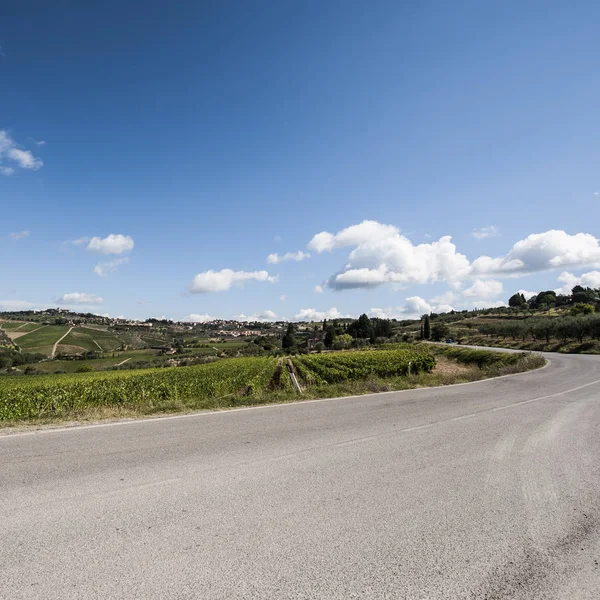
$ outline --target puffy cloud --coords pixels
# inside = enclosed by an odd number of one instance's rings
[[[74,304],[78,305],[95,304],[101,304],[104,299],[94,294],[74,292],[75,293],[68,293],[63,295],[57,299],[58,304]]]
[[[190,287],[191,293],[207,293],[225,291],[229,290],[233,285],[247,281],[253,280],[273,283],[278,280],[278,276],[270,276],[268,272],[263,270],[254,272],[238,271],[234,271],[230,269],[224,269],[220,271],[210,270],[197,274],[194,278]]]
[[[276,313],[270,310],[266,310],[259,313],[255,313],[251,315],[238,314],[233,317],[235,320],[240,321],[252,322],[259,321],[265,322],[272,321],[276,321],[278,317]]]
[[[300,262],[309,258],[310,258],[310,254],[300,250],[296,252],[288,252],[283,255],[276,254],[278,253],[269,254],[266,261],[270,264],[277,264],[281,262],[285,262],[290,261]]]
[[[25,238],[29,236],[31,231],[25,230],[17,232],[10,232],[9,237],[13,240],[17,241]]]
[[[362,223],[348,227],[335,234],[327,232],[322,232],[315,235],[307,246],[318,253],[348,246],[357,246],[361,244],[370,242],[377,239],[382,239],[399,235],[399,230],[396,226],[382,224],[376,221],[365,220]]]
[[[466,256],[457,252],[450,236],[445,236],[434,242],[413,245],[411,241],[389,226],[384,226],[373,239],[363,239],[351,252],[347,263],[342,271],[332,276],[328,282],[328,286],[337,290],[355,288],[367,288],[389,283],[405,285],[461,279],[468,276],[470,264]]]
[[[324,319],[348,318],[348,315],[344,315],[339,312],[337,308],[333,307],[325,311],[319,311],[313,308],[303,308],[295,315],[295,319],[301,321],[320,321]]]
[[[458,252],[450,236],[443,236],[437,241],[415,245],[394,226],[381,224],[375,221],[365,221],[335,233],[323,232],[316,234],[307,246],[318,253],[348,246],[352,247],[347,262],[341,270],[329,278],[327,286],[335,290],[358,288],[370,288],[386,284],[393,284],[397,287],[445,281],[454,289],[460,289],[460,281],[491,277],[515,277],[539,271],[571,266],[600,265],[600,243],[593,235],[584,233],[570,234],[560,230],[551,230],[543,233],[533,234],[515,244],[505,256],[495,257],[481,256],[470,262],[465,255]],[[484,229],[487,236],[498,231],[490,227]]]
[[[14,141],[5,130],[0,130],[0,164],[7,160],[12,161],[9,166],[1,165],[0,172],[5,175],[9,175],[13,174],[15,170],[15,166],[28,170],[39,170],[43,165],[43,161],[33,155],[30,151],[19,148]]]
[[[316,285],[314,289],[315,292],[318,293],[323,293],[324,289],[323,290],[323,286],[319,285]]]
[[[108,261],[102,261],[98,263],[94,268],[94,273],[102,277],[106,276],[110,273],[118,270],[118,267],[129,262],[128,257],[121,257],[123,258],[118,258]]]
[[[517,242],[505,257],[493,258],[483,256],[473,261],[471,270],[472,274],[523,274],[571,266],[600,265],[600,245],[598,239],[591,234],[581,233],[571,235],[561,230],[550,230],[543,233],[529,235],[523,240]]]
[[[206,323],[215,320],[215,317],[207,314],[189,314],[184,320],[187,322],[202,323]]]
[[[564,284],[560,289],[556,290],[556,292],[561,294],[570,295],[572,288],[578,285],[583,287],[600,288],[600,271],[591,271],[576,277],[574,274],[564,271],[558,277],[558,281]]]
[[[98,252],[104,254],[120,254],[132,250],[134,246],[134,240],[129,236],[118,234],[109,234],[106,238],[94,237],[91,238],[87,246],[87,250]],[[74,243],[83,243],[80,241],[86,238],[80,238],[79,240],[75,240]]]
[[[504,290],[502,282],[494,280],[477,279],[471,286],[463,291],[463,295],[470,298],[489,299],[494,298],[502,294]]]
[[[494,226],[488,226],[477,229],[473,230],[471,235],[478,240],[493,237],[500,235],[498,229]]]
[[[405,306],[382,308],[371,308],[369,312],[370,316],[379,318],[413,319],[419,318],[424,314],[428,314],[432,312],[439,313],[449,312],[454,309],[449,304],[443,303],[436,303],[433,299],[428,301],[418,296],[413,296],[405,299]]]

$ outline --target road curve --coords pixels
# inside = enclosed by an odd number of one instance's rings
[[[0,598],[7,599],[329,599],[503,599],[507,598],[598,599],[600,592],[600,357],[551,355],[551,366],[534,372],[465,385],[144,421],[126,424],[0,436]]]

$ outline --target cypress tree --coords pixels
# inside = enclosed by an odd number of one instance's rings
[[[424,339],[430,339],[431,331],[429,315],[425,315],[424,320],[423,331],[423,335]]]

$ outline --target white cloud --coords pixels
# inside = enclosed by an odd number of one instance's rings
[[[307,246],[318,253],[348,246],[357,246],[364,243],[368,243],[374,240],[398,236],[400,232],[395,226],[382,224],[375,221],[364,220],[362,223],[348,227],[335,234],[327,232],[322,232],[315,235]]]
[[[598,239],[591,234],[581,233],[571,235],[561,230],[550,230],[543,233],[529,235],[523,240],[517,242],[506,256],[497,258],[483,256],[473,261],[471,269],[472,274],[494,274],[498,275],[523,274],[571,266],[600,265],[600,245]]]
[[[356,246],[351,252],[347,263],[342,270],[329,279],[328,286],[337,290],[356,288],[368,288],[388,283],[406,285],[460,279],[466,277],[469,271],[469,262],[465,255],[457,253],[450,236],[444,236],[439,241],[415,245],[407,238],[401,235],[396,227],[371,221],[366,221],[360,224],[341,231],[335,235],[323,232],[314,237],[308,245],[320,251],[350,245]]]
[[[65,294],[56,300],[58,304],[79,304],[83,305],[88,304],[92,304],[94,305],[103,303],[103,298],[93,294],[75,292]]]
[[[34,139],[34,142],[37,146],[42,147],[46,145],[46,141],[41,140],[39,141],[35,141]]]
[[[572,288],[578,285],[583,287],[600,288],[600,271],[593,271],[585,273],[579,276],[575,276],[574,274],[564,271],[558,277],[558,281],[564,284],[560,289],[556,290],[556,292],[561,294],[570,295]]]
[[[94,272],[98,275],[103,277],[108,275],[109,273],[114,272],[118,269],[118,267],[129,262],[128,256],[107,261],[102,261],[98,263],[94,268]]]
[[[26,230],[22,230],[24,231],[15,232],[11,232],[9,235],[10,238],[15,241],[23,239],[29,236],[30,235],[30,231]]]
[[[278,280],[278,276],[270,276],[268,272],[263,270],[254,272],[238,271],[234,271],[230,269],[224,269],[220,271],[210,270],[197,274],[194,278],[190,287],[191,293],[207,293],[225,291],[229,290],[234,284],[242,283],[251,280],[268,282],[273,283]]]
[[[500,235],[498,229],[494,226],[487,226],[477,229],[473,230],[471,235],[478,240],[493,237]]]
[[[283,255],[276,254],[278,253],[269,254],[267,258],[267,263],[272,264],[277,264],[281,262],[285,262],[290,261],[300,262],[309,258],[310,258],[310,254],[300,250],[295,252],[288,252]]]
[[[551,230],[543,233],[533,234],[515,244],[505,256],[495,257],[481,256],[470,262],[465,255],[458,252],[450,236],[444,236],[437,241],[415,245],[394,226],[381,224],[374,221],[366,221],[334,233],[322,232],[314,236],[307,246],[319,253],[347,246],[353,246],[346,263],[340,271],[329,278],[327,285],[333,289],[370,288],[385,284],[391,284],[400,288],[411,285],[446,281],[452,289],[459,289],[461,280],[491,277],[515,277],[539,271],[571,266],[600,265],[600,241],[590,234],[580,233],[572,235],[560,230]]]
[[[189,314],[184,320],[188,322],[202,323],[206,323],[215,320],[215,317],[207,314]]]
[[[233,315],[233,319],[237,321],[244,322],[269,322],[277,320],[277,315],[274,311],[266,310],[261,312],[250,315],[241,314]]]
[[[295,319],[301,321],[320,321],[324,319],[348,318],[348,315],[344,315],[339,312],[337,308],[333,307],[325,311],[318,311],[313,308],[303,308],[295,315]]]
[[[463,291],[463,296],[471,298],[488,299],[494,298],[500,296],[504,291],[502,282],[494,280],[477,279],[471,286]]]
[[[13,174],[15,170],[14,166],[29,170],[39,170],[43,165],[43,161],[33,155],[30,151],[19,148],[14,141],[5,130],[0,130],[0,164],[8,160],[13,162],[8,166],[4,166],[0,167],[0,172],[5,175],[9,175]]]
[[[323,290],[323,286],[319,285],[316,285],[314,289],[315,292],[318,293],[323,293],[324,289]]]
[[[26,301],[18,300],[0,300],[0,311],[20,311],[31,310],[38,305],[34,303]]]
[[[98,252],[104,254],[120,254],[132,250],[134,246],[134,241],[131,237],[120,234],[109,234],[106,238],[94,237],[91,238],[87,246],[87,250]],[[86,238],[80,238],[79,240],[75,240],[74,243],[85,243],[80,241]]]
[[[286,295],[284,294],[282,294],[279,298],[282,302],[286,300]]]
[[[369,316],[390,319],[395,318],[400,320],[405,319],[419,319],[423,314],[436,313],[443,313],[452,311],[453,307],[446,303],[436,303],[433,299],[429,301],[417,296],[412,296],[405,299],[405,306],[382,308],[371,308],[369,312]]]

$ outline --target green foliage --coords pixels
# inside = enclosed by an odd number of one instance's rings
[[[423,339],[425,339],[429,340],[431,336],[431,330],[430,319],[429,315],[425,315],[424,317],[423,328]]]
[[[572,290],[572,296],[571,296],[573,304],[586,303],[593,303],[598,302],[599,299],[597,291],[591,288],[585,288],[581,286],[575,286]]]
[[[291,350],[297,346],[295,335],[295,327],[293,323],[289,323],[287,329],[286,333],[282,340],[282,348],[287,351]]]
[[[84,373],[93,372],[93,367],[89,364],[84,364],[80,366],[79,366],[76,371],[78,373]]]
[[[341,350],[350,348],[352,345],[353,339],[351,335],[347,334],[343,334],[336,337],[333,342],[332,346],[334,350]]]
[[[392,350],[373,350],[315,355],[305,355],[294,358],[293,363],[306,384],[317,383],[336,383],[351,380],[363,380],[372,377],[386,377],[406,375],[410,372],[415,373],[431,371],[435,365],[435,359],[430,353],[413,349],[396,349]]]
[[[29,365],[41,361],[47,357],[43,354],[38,353],[20,352],[12,347],[7,348],[0,348],[0,369],[4,369],[14,367],[19,367],[22,365]]]
[[[70,411],[93,406],[151,406],[157,403],[193,398],[217,398],[227,396],[240,397],[260,394],[270,385],[277,359],[270,357],[222,360],[199,366],[131,371],[116,371],[61,375],[49,375],[25,377],[0,377],[0,420],[28,418],[64,414]]]
[[[523,308],[527,307],[527,301],[522,293],[516,293],[509,298],[508,305],[511,307],[519,308]]]
[[[441,341],[447,338],[449,334],[449,326],[444,322],[436,321],[431,329],[431,339],[434,341]]]
[[[325,331],[324,344],[326,348],[332,348],[336,337],[335,328],[333,324],[328,324]]]
[[[578,303],[571,307],[569,312],[571,316],[575,316],[592,314],[595,312],[595,308],[593,304],[585,303]]]
[[[478,329],[481,334],[504,338],[509,337],[515,340],[520,339],[524,341],[531,339],[535,340],[544,339],[548,342],[552,339],[557,339],[565,342],[569,340],[576,340],[581,343],[585,337],[590,338],[600,339],[600,313],[580,314],[576,316],[527,318],[520,320],[492,321],[479,325]]]
[[[374,328],[372,322],[366,314],[362,314],[357,321],[355,321],[348,326],[346,332],[354,338],[363,339],[374,339]]]

